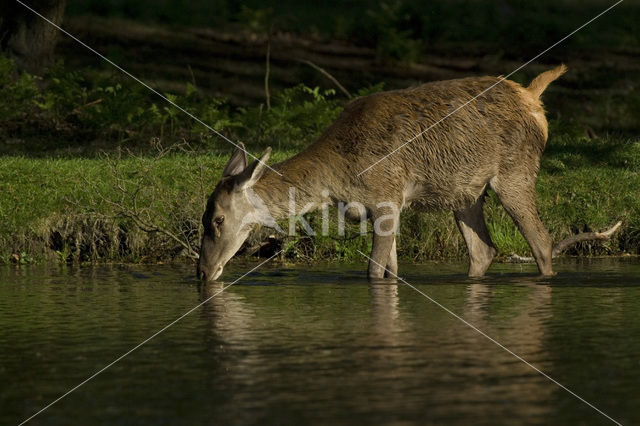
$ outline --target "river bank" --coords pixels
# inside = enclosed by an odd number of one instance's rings
[[[136,82],[92,62],[93,56],[79,55],[66,40],[59,47],[65,59],[39,77],[17,72],[11,60],[0,58],[0,263],[63,262],[161,262],[191,260],[197,255],[204,202],[217,181],[233,147],[198,122],[180,112]],[[190,47],[186,74],[175,74],[173,65],[134,60],[154,70],[130,68],[155,86],[168,98],[232,140],[241,141],[257,156],[269,145],[274,149],[271,161],[280,161],[307,147],[338,115],[349,98],[324,75],[302,63],[307,72],[283,78],[296,58],[306,58],[338,78],[354,97],[439,78],[505,73],[522,63],[514,54],[493,57],[481,56],[463,40],[415,58],[381,57],[370,48],[343,45],[337,54],[333,43],[311,43],[279,33],[272,38],[271,90],[265,90],[264,40],[247,33],[236,39],[193,43],[202,30],[197,28],[169,44],[174,32],[160,26],[121,25],[125,30],[119,39],[109,32],[114,21],[69,18],[69,27],[128,67],[127,57],[110,53],[126,51],[122,46],[134,46],[142,52],[160,31],[163,51],[175,53]],[[599,45],[588,50],[580,43],[510,77],[526,85],[535,74],[565,60],[570,70],[544,93],[550,138],[543,157],[538,188],[538,210],[555,243],[578,232],[603,230],[622,220],[621,229],[607,242],[585,242],[571,248],[567,254],[584,256],[638,254],[640,245],[640,143],[637,113],[640,70],[633,44]],[[283,237],[265,228],[253,235],[240,255],[269,255],[282,247],[286,261],[358,260],[358,250],[369,251],[371,236],[358,236],[358,227],[349,225],[345,236],[337,235],[337,213],[331,213],[330,236],[308,236],[299,228],[297,236]],[[403,212],[397,250],[402,260],[463,258],[467,251],[450,212],[419,213]],[[488,226],[501,256],[529,254],[529,247],[493,194],[489,194],[485,209]],[[205,58],[213,64],[252,70],[251,91],[232,92],[236,85],[211,77],[220,87],[207,85],[203,76],[211,73],[208,65],[199,70],[193,58]],[[360,62],[336,61],[357,50],[362,57]],[[318,213],[308,215],[311,226],[318,230],[321,219]],[[333,49],[321,57],[317,55],[319,45]],[[464,67],[458,62],[466,58],[475,58]],[[225,62],[218,59],[233,50]]]
[[[100,155],[94,158],[29,158],[22,156],[0,156],[0,261],[23,263],[46,261],[71,262],[100,261],[151,262],[187,259],[197,253],[201,230],[200,219],[208,195],[215,185],[228,158],[228,153],[209,154],[188,150],[184,144],[171,148],[156,147],[156,155],[138,155],[124,152]],[[578,232],[605,230],[620,219],[624,224],[609,242],[585,242],[571,248],[568,253],[575,255],[614,255],[637,254],[640,246],[640,198],[637,191],[640,186],[640,142],[614,138],[582,139],[556,134],[550,140],[543,158],[538,187],[538,206],[541,217],[556,242]],[[319,212],[307,215],[309,223],[318,232],[316,236],[307,236],[299,225],[297,237],[280,236],[272,230],[262,229],[256,232],[241,252],[245,255],[267,255],[280,248],[285,249],[283,257],[290,261],[342,260],[358,261],[358,250],[367,250],[371,243],[370,236],[359,236],[357,225],[347,225],[344,237],[337,234],[337,211],[330,215],[330,235],[320,236],[321,219]],[[466,249],[450,212],[419,213],[404,211],[399,235],[398,250],[401,260],[421,260],[465,257]],[[489,193],[485,210],[488,226],[501,257],[516,253],[526,256],[530,249],[494,195]],[[280,161],[293,154],[293,150],[275,150],[272,161]],[[256,155],[260,151],[249,147]]]

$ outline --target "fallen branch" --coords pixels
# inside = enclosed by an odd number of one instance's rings
[[[118,218],[125,218],[132,222],[137,228],[146,233],[154,233],[163,235],[182,249],[182,254],[194,260],[198,259],[198,243],[201,237],[197,212],[186,209],[187,205],[158,191],[157,177],[152,173],[162,159],[173,152],[180,151],[190,155],[195,153],[186,141],[165,148],[158,140],[153,140],[153,146],[157,152],[154,157],[148,158],[136,155],[133,151],[124,150],[128,158],[135,160],[140,168],[132,170],[122,168],[122,151],[118,151],[114,157],[105,153],[101,157],[106,164],[112,184],[107,191],[85,177],[81,176],[83,182],[82,191],[86,193],[86,201],[74,200],[73,203],[89,213],[108,220],[114,220]],[[193,170],[199,174],[200,193],[204,193],[203,166],[197,160]],[[207,199],[202,195],[197,199]],[[196,210],[201,211],[200,205]]]
[[[596,240],[600,240],[604,241],[609,240],[614,233],[618,230],[622,223],[620,220],[614,226],[603,232],[586,232],[571,236],[561,241],[554,246],[552,250],[552,258],[555,258],[570,246],[583,241]],[[516,254],[513,254],[507,258],[507,262],[520,263],[535,262],[535,257],[524,257]]]

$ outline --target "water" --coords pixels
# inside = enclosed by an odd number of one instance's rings
[[[335,424],[489,424],[614,424],[407,285],[369,285],[362,265],[285,268],[266,266],[216,296],[171,327],[33,419],[31,424]],[[550,281],[535,278],[535,266],[494,265],[484,280],[468,280],[462,264],[401,265],[401,274],[410,283],[621,423],[640,423],[640,261],[632,259],[556,263],[559,275]],[[192,278],[194,268],[178,266],[65,268],[44,266],[0,269],[0,424],[18,424],[222,288],[220,283],[202,287]],[[230,281],[254,265],[232,265],[222,278]]]

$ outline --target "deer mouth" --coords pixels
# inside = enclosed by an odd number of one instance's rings
[[[222,265],[218,267],[214,273],[210,278],[210,280],[214,281],[215,280],[222,274],[223,270],[223,266]]]
[[[206,270],[202,269],[198,265],[197,272],[197,276],[200,280],[204,282],[209,281],[214,281],[222,274],[223,270],[223,266],[219,266],[215,271],[215,272],[209,275]]]

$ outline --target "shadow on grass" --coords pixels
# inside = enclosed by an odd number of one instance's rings
[[[545,171],[551,174],[563,173],[566,169],[582,169],[592,167],[600,167],[639,170],[640,166],[640,146],[639,141],[626,138],[618,138],[611,136],[591,139],[565,136],[552,138],[547,145],[542,160],[542,166]]]

